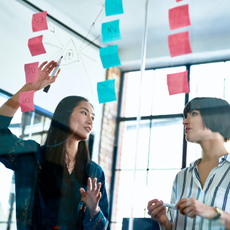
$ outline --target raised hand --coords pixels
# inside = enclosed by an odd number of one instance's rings
[[[93,180],[90,178],[88,178],[87,183],[87,191],[86,191],[82,188],[80,189],[81,199],[83,203],[84,203],[89,210],[92,219],[100,210],[100,209],[98,205],[101,197],[101,191],[100,193],[101,183],[97,183],[97,178],[94,178]]]
[[[50,61],[48,64],[47,60],[40,65],[38,69],[38,73],[37,80],[33,82],[26,84],[29,86],[30,90],[34,90],[37,91],[44,88],[49,85],[55,82],[56,78],[57,78],[60,71],[60,68],[58,72],[55,77],[50,78],[49,74],[51,73],[53,69],[57,66],[57,62],[53,61]]]

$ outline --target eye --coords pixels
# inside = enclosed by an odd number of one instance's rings
[[[93,122],[95,119],[95,117],[92,117]]]
[[[194,116],[198,115],[198,113],[194,111],[192,112],[192,116]]]
[[[81,112],[85,115],[87,115],[87,112],[83,111]]]

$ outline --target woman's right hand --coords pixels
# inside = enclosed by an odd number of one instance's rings
[[[49,85],[55,82],[56,78],[57,78],[60,71],[60,68],[55,77],[54,75],[51,79],[49,75],[57,65],[57,62],[53,61],[50,61],[49,63],[46,61],[45,61],[38,67],[38,71],[37,80],[33,82],[27,83],[27,87],[32,91],[32,90],[37,91],[44,88]]]
[[[151,217],[154,220],[163,225],[167,223],[169,221],[166,214],[166,208],[162,205],[163,203],[163,201],[159,201],[158,199],[152,199],[154,200],[150,200],[148,203],[147,210],[148,208],[148,213]]]

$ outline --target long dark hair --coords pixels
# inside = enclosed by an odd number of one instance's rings
[[[43,190],[47,196],[51,196],[55,195],[60,196],[61,194],[61,186],[58,181],[58,177],[60,174],[60,172],[63,173],[65,164],[65,154],[66,142],[68,134],[70,134],[69,125],[69,120],[73,110],[81,101],[88,101],[86,98],[78,96],[68,96],[60,101],[54,112],[43,150],[44,150],[44,166],[42,176],[42,184]],[[87,166],[90,159],[89,157],[89,153],[86,141],[83,140],[78,143],[78,150],[76,155],[74,173],[75,171],[75,176],[79,183],[86,185],[88,176],[87,170]]]

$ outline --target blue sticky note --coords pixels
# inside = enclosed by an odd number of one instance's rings
[[[115,46],[109,46],[104,48],[100,48],[100,56],[103,67],[104,68],[108,68],[112,67],[119,66],[121,65],[118,53],[118,45],[113,45]]]
[[[123,8],[122,0],[105,0],[105,12],[106,16],[110,16],[119,14],[123,14],[124,13]]]
[[[102,42],[105,43],[111,42],[113,41],[120,40],[121,38],[119,26],[119,20],[117,20],[113,21],[104,23],[102,23],[101,31],[102,35]]]
[[[99,103],[104,103],[108,102],[115,101],[117,100],[116,96],[115,87],[115,79],[111,79],[113,80],[107,80],[102,82],[98,82],[97,84],[97,88]]]

